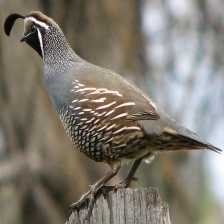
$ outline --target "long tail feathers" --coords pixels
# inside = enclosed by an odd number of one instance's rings
[[[222,153],[223,151],[223,150],[214,146],[209,143],[206,142],[197,136],[198,135],[192,136],[194,135],[189,136],[178,134],[164,133],[164,137],[161,141],[160,143],[163,145],[160,150],[176,151],[181,150],[193,150],[208,149],[217,153]]]
[[[222,153],[223,151],[223,150],[217,147],[216,147],[209,143],[205,142],[202,140],[200,140],[186,136],[181,135],[177,135],[177,139],[178,138],[183,140],[180,142],[184,143],[184,141],[187,146],[188,144],[189,149],[194,149],[195,146],[195,149],[208,149],[217,153]]]
[[[208,148],[210,150],[220,154],[224,151],[223,150],[214,146],[210,144],[207,144],[205,145],[207,149]]]

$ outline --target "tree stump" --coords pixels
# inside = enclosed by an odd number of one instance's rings
[[[102,195],[98,197],[94,206],[90,220],[83,221],[87,213],[87,205],[83,206],[80,210],[74,210],[70,216],[66,224],[171,224],[170,220],[169,213],[168,205],[164,202],[162,200],[157,190],[152,188],[147,188],[133,189],[127,188],[129,189],[120,189],[116,191],[112,191],[105,195]]]

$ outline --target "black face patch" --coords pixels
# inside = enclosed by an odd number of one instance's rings
[[[42,52],[40,42],[38,36],[38,32],[36,27],[34,30],[25,37],[24,41],[26,41],[26,43],[30,46],[42,57]]]

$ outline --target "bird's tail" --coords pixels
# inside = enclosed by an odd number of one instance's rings
[[[221,153],[222,151],[222,149],[216,147],[211,144],[204,141],[200,139],[197,135],[193,136],[188,136],[182,135],[177,133],[177,134],[164,133],[164,139],[167,139],[167,148],[165,143],[164,145],[165,147],[164,149],[169,151],[178,150],[195,150],[204,149],[208,149],[217,153]]]
[[[223,150],[214,146],[210,144],[206,144],[206,147],[212,151],[213,151],[217,153],[222,153],[223,151]]]

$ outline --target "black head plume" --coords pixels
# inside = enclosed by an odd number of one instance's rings
[[[7,35],[9,36],[13,26],[15,22],[18,18],[24,19],[25,17],[19,14],[15,13],[14,14],[10,14],[5,20],[4,26],[4,30],[6,34]]]

